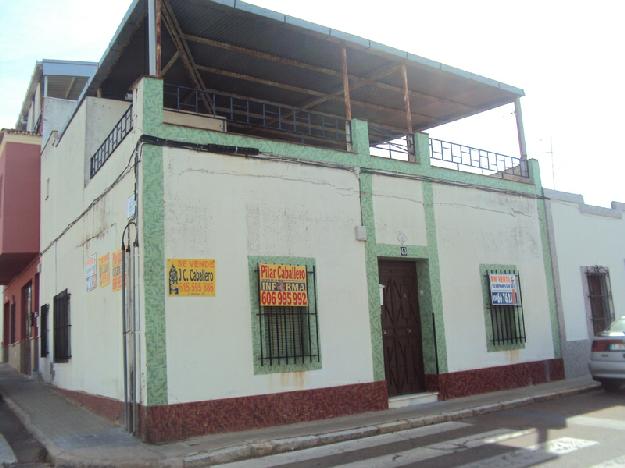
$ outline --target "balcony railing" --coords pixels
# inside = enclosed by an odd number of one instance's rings
[[[350,132],[346,131],[346,120],[338,117],[275,103],[212,90],[204,91],[165,83],[164,92],[164,107],[175,110],[221,117],[228,122],[228,131],[284,140],[299,143],[345,150],[351,145]]]
[[[406,161],[411,160],[411,155],[414,155],[414,134],[407,135],[405,130],[400,130],[382,126],[369,122],[368,128],[369,132],[369,136],[370,154],[373,156]]]
[[[432,165],[463,171],[472,172],[491,176],[495,176],[503,178],[507,176],[515,176],[523,178],[529,178],[529,169],[527,160],[522,158],[510,156],[468,146],[436,139],[430,139],[429,143]]]
[[[112,154],[117,148],[128,134],[132,131],[133,127],[132,110],[132,105],[130,105],[105,139],[98,149],[90,159],[90,178],[93,178],[104,165]]]

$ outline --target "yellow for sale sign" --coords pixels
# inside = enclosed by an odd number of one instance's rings
[[[259,300],[261,306],[292,307],[304,307],[308,305],[307,284],[307,270],[305,265],[269,264],[260,263],[259,266],[259,285],[260,295]]]
[[[168,291],[168,296],[215,296],[215,259],[167,259]]]

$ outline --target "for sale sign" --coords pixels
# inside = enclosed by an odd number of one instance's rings
[[[173,297],[178,296],[205,296],[214,297],[216,292],[216,280],[215,259],[167,259],[168,295]]]
[[[259,287],[260,295],[259,300],[261,306],[292,307],[304,307],[308,305],[307,279],[307,270],[305,265],[269,264],[260,263],[259,266]]]
[[[490,273],[489,275],[491,304],[494,305],[500,305],[517,306],[521,305],[521,300],[519,291],[518,282],[516,274],[504,274],[498,273],[494,274]]]

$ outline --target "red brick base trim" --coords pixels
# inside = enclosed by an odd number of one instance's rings
[[[95,395],[82,392],[68,390],[57,387],[54,389],[70,400],[78,404],[103,417],[116,423],[120,423],[123,418],[123,402],[118,400],[111,399],[103,396]]]
[[[175,440],[212,433],[236,431],[335,417],[369,411],[388,409],[388,397],[385,381],[363,384],[356,384],[310,390],[206,401],[163,406],[141,407],[141,436],[145,441],[153,443]]]
[[[564,366],[562,358],[548,360],[522,363],[518,364],[442,374],[437,376],[431,375],[425,376],[429,388],[439,388],[439,399],[444,400],[476,394],[509,389],[564,379]]]

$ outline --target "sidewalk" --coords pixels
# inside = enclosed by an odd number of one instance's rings
[[[47,385],[20,375],[5,365],[0,365],[0,394],[23,423],[48,450],[50,461],[57,465],[74,466],[204,466],[323,445],[469,417],[591,390],[599,386],[587,378],[555,382],[517,389],[416,406],[337,418],[243,432],[211,435],[168,444],[156,445],[145,444],[126,433],[118,426],[71,403]]]

